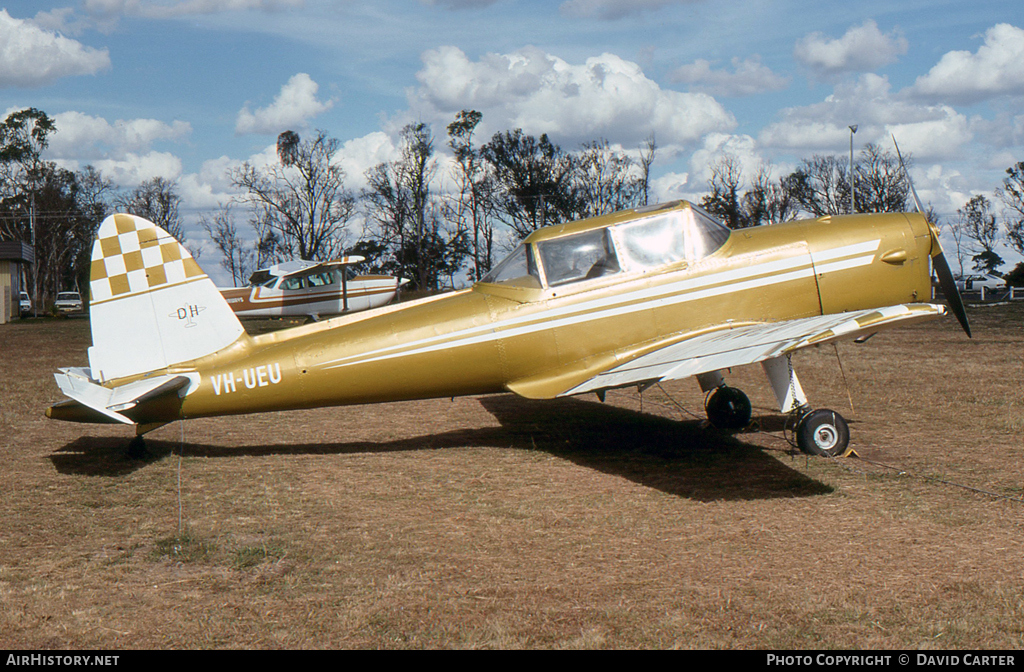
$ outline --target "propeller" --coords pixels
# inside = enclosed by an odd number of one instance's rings
[[[941,248],[938,230],[929,222],[932,240],[932,265],[938,279],[940,287],[949,307],[952,311],[968,337],[973,337],[964,305],[950,268]],[[909,173],[906,168],[904,161],[894,135],[892,137],[902,169],[907,179],[918,214],[925,214]]]

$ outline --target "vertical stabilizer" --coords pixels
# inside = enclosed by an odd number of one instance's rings
[[[246,332],[214,284],[183,246],[163,229],[138,216],[117,213],[103,221],[93,246],[90,285],[91,297],[90,314],[93,345],[89,350],[91,374],[95,380],[104,381],[156,370],[213,353],[231,344]]]

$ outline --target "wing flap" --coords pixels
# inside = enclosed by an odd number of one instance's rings
[[[819,316],[779,322],[729,326],[696,335],[639,356],[601,372],[587,380],[562,392],[557,396],[566,396],[637,384],[684,378],[736,366],[751,364],[794,352],[807,346],[854,338],[894,326],[940,317],[946,313],[945,306],[930,304],[902,304],[883,308]]]

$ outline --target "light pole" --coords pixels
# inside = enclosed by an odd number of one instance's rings
[[[850,139],[850,173],[849,177],[850,191],[850,214],[855,213],[855,199],[854,166],[853,143],[853,135],[858,131],[858,125],[856,124],[847,127],[851,130]]]

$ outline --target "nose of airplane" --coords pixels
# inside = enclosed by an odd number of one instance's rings
[[[940,287],[949,307],[955,315],[968,337],[972,337],[971,330],[962,299],[947,261],[942,250],[938,230],[930,221],[928,225],[931,233],[931,252],[932,266],[939,282]],[[925,213],[901,153],[894,134],[893,140],[901,168],[907,179],[910,190],[917,212],[923,216]]]

